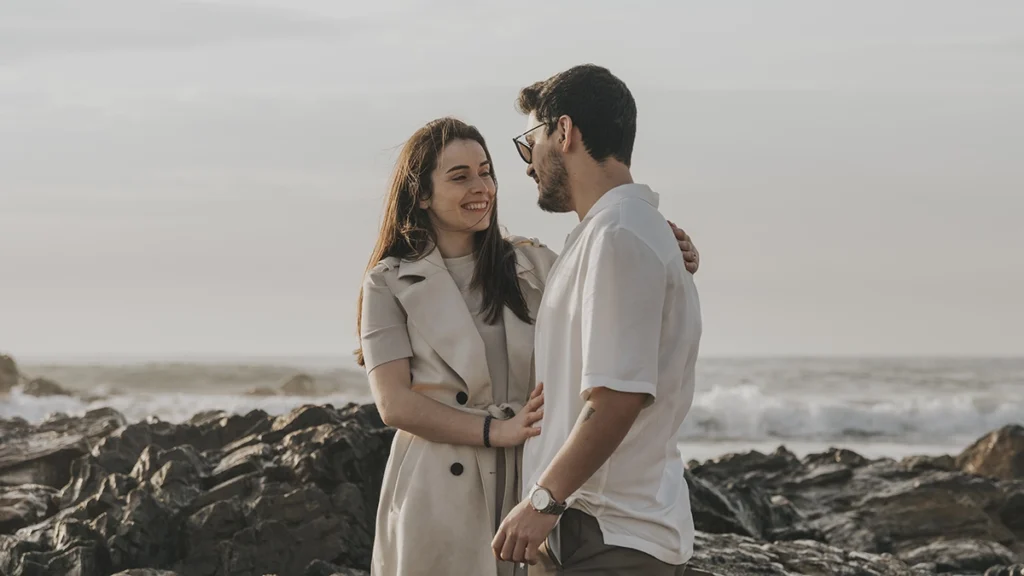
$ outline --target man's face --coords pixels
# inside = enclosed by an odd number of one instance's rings
[[[559,140],[560,130],[557,129],[549,135],[545,127],[541,127],[535,113],[531,113],[528,120],[528,132],[525,137],[532,150],[531,162],[527,168],[527,174],[538,183],[538,205],[542,210],[559,213],[568,212],[573,210],[568,184],[568,173],[565,166],[563,154]]]

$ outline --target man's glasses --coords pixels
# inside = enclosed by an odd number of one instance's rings
[[[521,158],[528,164],[532,164],[532,145],[527,142],[526,137],[528,134],[541,127],[545,124],[538,124],[538,125],[513,138],[517,150]]]

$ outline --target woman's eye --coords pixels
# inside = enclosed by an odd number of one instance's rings
[[[481,173],[481,177],[491,177],[491,172],[486,172],[482,174]]]
[[[453,181],[458,181],[465,180],[465,176],[459,175],[452,178]]]

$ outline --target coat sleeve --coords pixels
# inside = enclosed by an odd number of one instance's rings
[[[541,289],[546,283],[548,274],[558,254],[537,239],[518,236],[509,236],[508,241],[512,243],[517,252],[517,257],[526,259]]]
[[[363,294],[361,314],[360,339],[367,374],[380,365],[396,360],[413,356],[409,335],[406,314],[386,281],[387,266],[379,265],[366,274],[363,284]]]

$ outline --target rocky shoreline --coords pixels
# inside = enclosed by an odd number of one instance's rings
[[[373,406],[344,406],[304,406],[278,418],[259,411],[243,415],[203,413],[180,425],[153,420],[131,424],[115,410],[101,409],[76,418],[58,415],[36,426],[21,420],[0,420],[0,576],[131,574],[137,576],[318,576],[367,574],[370,558],[375,510],[393,431],[383,425]],[[869,460],[842,448],[800,458],[782,448],[770,454],[747,452],[689,465],[687,475],[698,533],[693,565],[717,575],[915,575],[948,574],[1024,575],[1024,511],[1024,427],[1008,426],[989,434],[957,456]]]

